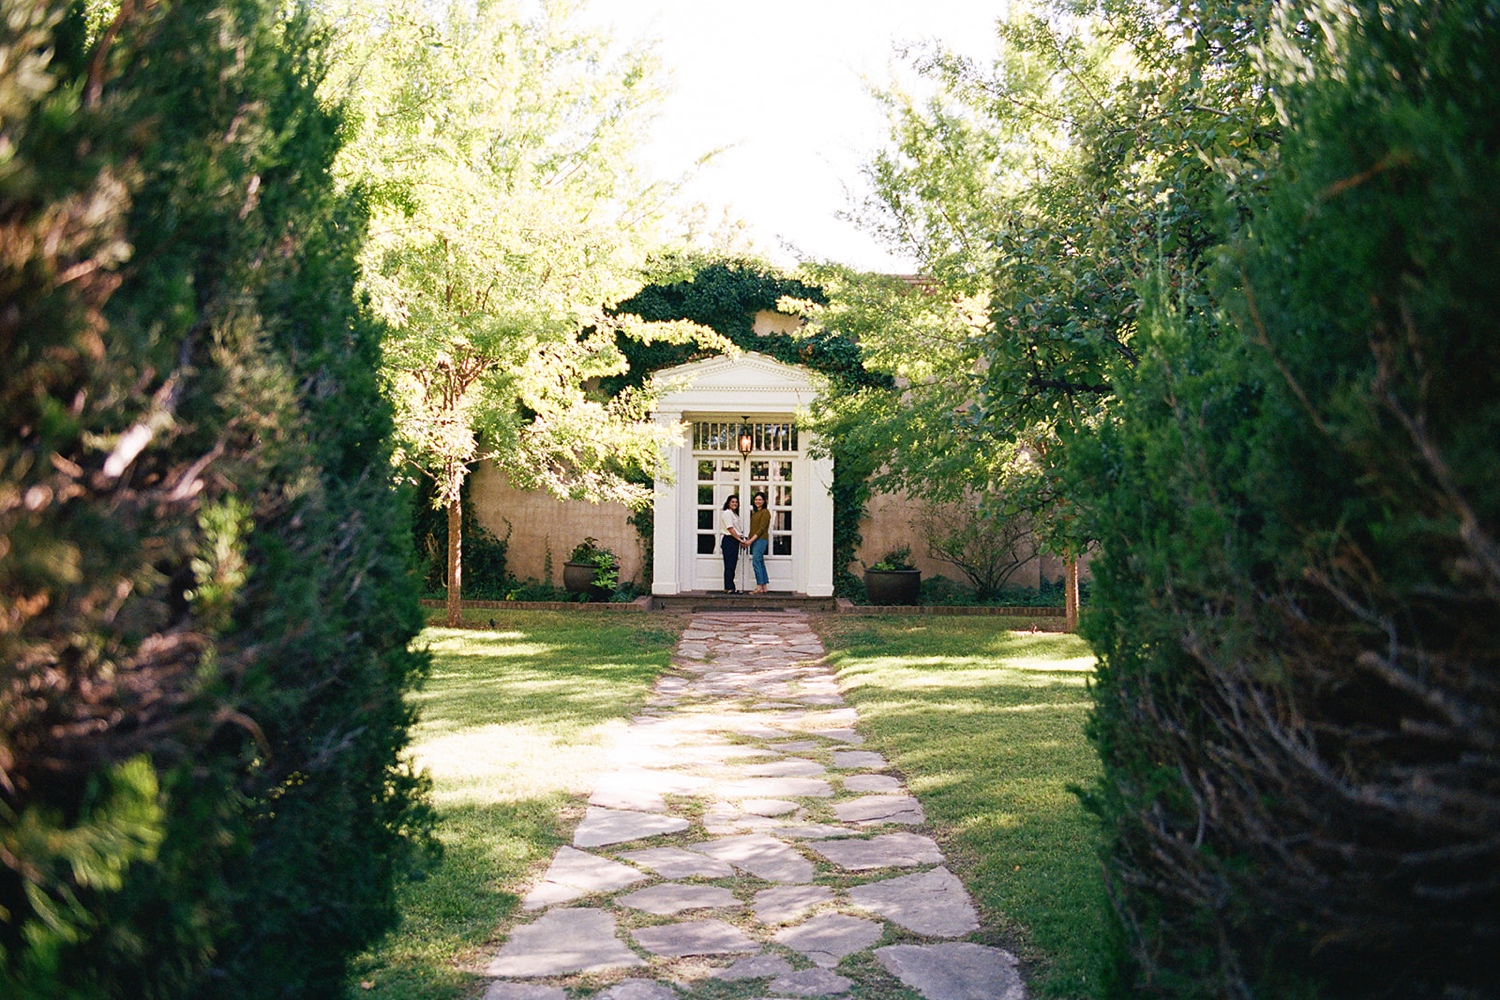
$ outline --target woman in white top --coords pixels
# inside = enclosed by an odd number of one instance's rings
[[[720,545],[724,561],[724,589],[726,593],[737,593],[735,582],[735,573],[741,548],[748,544],[739,513],[739,496],[733,493],[725,502],[721,510],[720,521],[721,540]]]

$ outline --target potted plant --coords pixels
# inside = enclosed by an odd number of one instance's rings
[[[618,584],[618,560],[612,551],[599,545],[596,538],[587,537],[572,550],[564,565],[563,580],[565,589],[570,593],[585,594],[599,600],[608,600]]]
[[[868,601],[873,605],[915,605],[919,602],[921,572],[911,564],[911,552],[907,545],[886,554],[865,570],[864,579]]]

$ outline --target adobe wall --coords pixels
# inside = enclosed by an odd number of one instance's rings
[[[507,555],[509,572],[518,580],[544,580],[546,552],[551,549],[554,584],[561,586],[563,564],[573,547],[589,535],[616,553],[621,562],[621,580],[635,580],[647,587],[651,581],[640,580],[643,556],[639,535],[628,521],[629,511],[621,505],[560,500],[544,492],[518,490],[510,486],[504,474],[489,463],[481,463],[471,478],[470,499],[479,522],[502,539],[509,535]],[[849,570],[856,575],[890,551],[905,545],[910,547],[915,565],[928,577],[940,574],[961,583],[968,582],[956,567],[930,557],[918,523],[921,504],[902,495],[879,494],[871,497],[860,530],[864,539]],[[1063,577],[1063,562],[1053,555],[1045,555],[1021,568],[1010,580],[1011,586],[1036,588],[1041,580],[1055,581]],[[1080,563],[1084,578],[1088,579],[1087,556]]]
[[[572,549],[586,537],[592,537],[619,557],[621,581],[639,580],[643,561],[642,543],[634,527],[628,523],[629,511],[619,503],[595,504],[584,501],[560,500],[545,492],[513,489],[503,472],[487,462],[480,464],[470,479],[470,502],[480,523],[502,540],[509,534],[507,565],[509,573],[518,580],[543,580],[547,550],[551,549],[554,585],[562,586],[562,567]]]
[[[849,570],[857,575],[865,568],[891,551],[905,545],[910,547],[913,565],[922,571],[924,578],[941,575],[967,586],[967,579],[959,569],[951,564],[931,557],[920,525],[920,516],[924,505],[901,494],[874,494],[867,503],[867,515],[860,528],[863,541]],[[1008,586],[1036,588],[1043,577],[1052,581],[1062,575],[1061,561],[1045,555],[1041,560],[1034,559],[1018,570],[1008,581]]]

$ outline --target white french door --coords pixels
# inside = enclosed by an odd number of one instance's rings
[[[771,514],[770,546],[766,558],[770,590],[794,590],[794,562],[799,546],[795,501],[799,460],[786,453],[762,455],[753,453],[747,458],[697,453],[694,457],[695,492],[693,564],[694,589],[712,591],[723,589],[723,563],[717,530],[721,508],[731,494],[740,497],[740,514],[747,530],[754,494],[764,494]],[[742,550],[735,584],[747,590],[755,585],[748,550]],[[758,443],[778,444],[758,436]]]

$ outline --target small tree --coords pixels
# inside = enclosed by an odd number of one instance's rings
[[[376,310],[393,328],[385,349],[384,374],[396,404],[405,464],[434,481],[436,502],[448,511],[448,622],[457,625],[462,584],[462,486],[476,463],[491,458],[518,484],[577,499],[616,500],[635,507],[649,502],[650,492],[631,471],[658,472],[665,431],[647,419],[648,402],[639,390],[607,396],[586,388],[625,369],[615,335],[684,340],[707,334],[691,324],[646,324],[605,310],[642,287],[666,189],[639,177],[633,161],[658,91],[656,62],[646,50],[616,52],[607,37],[575,27],[576,4],[548,3],[532,18],[518,0],[414,6],[374,0],[341,9],[341,75],[332,90],[357,108],[356,133],[341,162],[346,179],[371,194],[376,211],[364,260],[365,286]]]
[[[998,594],[1017,571],[1038,557],[1039,553],[1030,519],[1024,512],[1006,505],[1002,499],[979,491],[971,491],[955,502],[924,504],[916,522],[926,542],[928,555],[957,567],[969,580],[981,600],[989,599]]]

